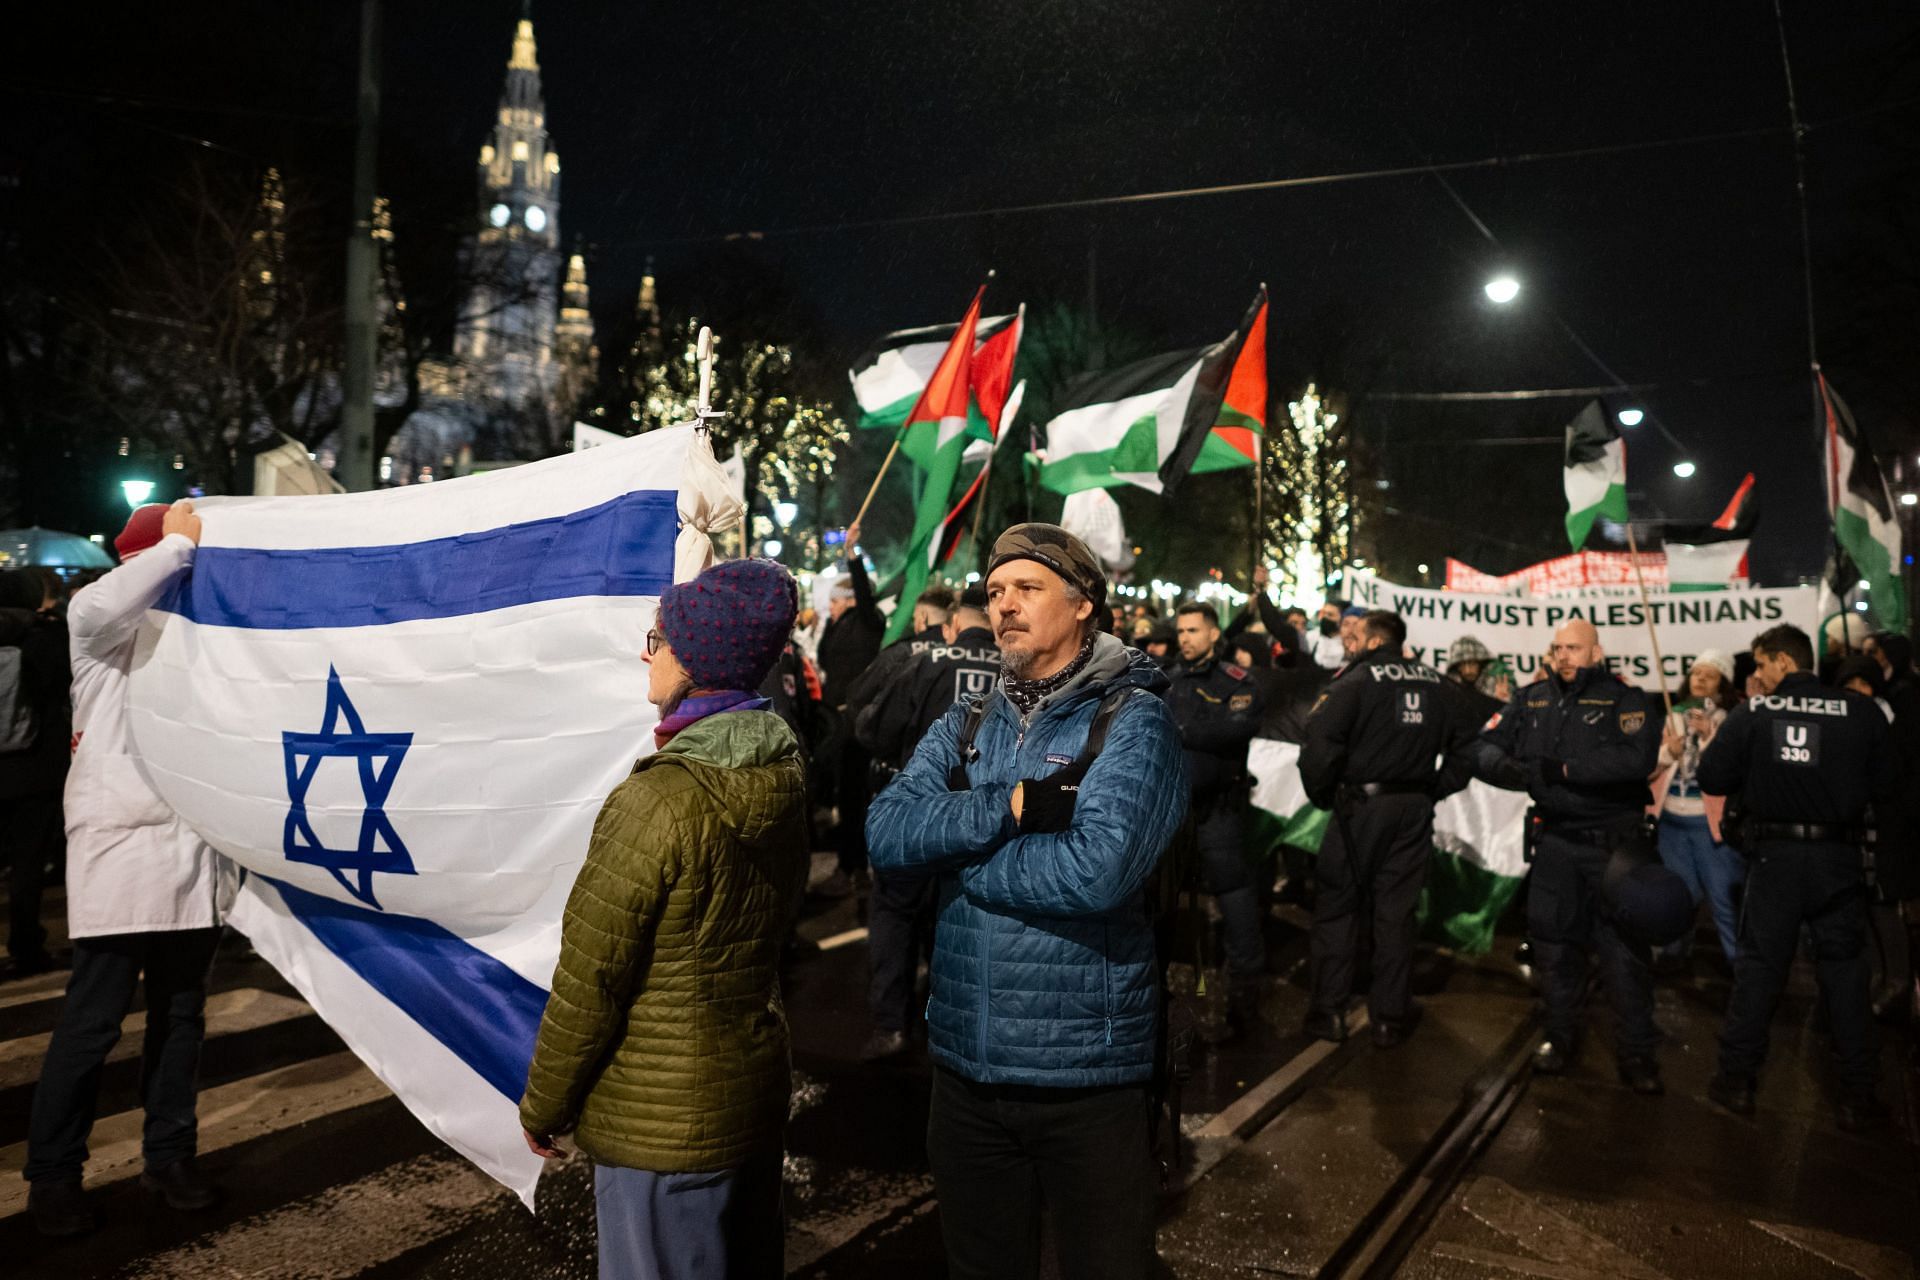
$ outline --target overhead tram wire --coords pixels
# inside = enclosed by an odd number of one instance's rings
[[[948,223],[980,218],[1124,206],[1187,199],[1334,185],[1356,182],[1514,167],[1556,161],[1594,158],[1774,137],[1787,133],[1785,126],[1773,125],[1551,151],[1525,152],[1466,160],[1416,164],[1115,195],[799,225],[669,237],[621,237],[600,242],[603,247],[640,243],[652,248],[670,248]],[[1802,126],[1809,131],[1848,123],[1869,116],[1920,106],[1920,96]]]
[[[1550,302],[1541,304],[1544,311],[1597,370],[1613,381],[1605,390],[1596,390],[1595,395],[1614,395],[1628,392],[1632,386],[1609,366]],[[1486,241],[1504,254],[1507,250],[1498,237],[1467,203],[1459,192],[1437,167],[1431,175]],[[1660,413],[1648,413],[1645,418],[1684,456],[1687,452],[1686,447],[1665,424]]]
[[[1782,0],[1774,0],[1774,12],[1785,86],[1789,123],[1792,136],[1797,206],[1802,258],[1803,293],[1806,317],[1808,365],[1816,422],[1819,418],[1820,394],[1819,382],[1821,370],[1818,353],[1804,139],[1808,128],[1800,118],[1796,87],[1789,53]]]

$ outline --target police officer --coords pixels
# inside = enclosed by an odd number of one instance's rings
[[[1750,858],[1736,954],[1734,985],[1721,1041],[1719,1072],[1708,1085],[1710,1098],[1738,1115],[1753,1113],[1755,1080],[1767,1051],[1769,1022],[1785,985],[1802,925],[1810,931],[1816,973],[1845,1092],[1837,1110],[1840,1128],[1854,1133],[1884,1121],[1887,1111],[1876,1095],[1878,1058],[1871,1017],[1869,961],[1867,957],[1868,897],[1862,854],[1870,803],[1883,812],[1896,796],[1902,776],[1885,717],[1871,697],[1819,684],[1810,637],[1788,624],[1766,630],[1752,642],[1760,693],[1733,709],[1701,757],[1697,778],[1704,793],[1738,798],[1739,824],[1732,834]]]
[[[1617,1022],[1616,1046],[1620,1079],[1636,1092],[1653,1096],[1664,1091],[1654,1053],[1661,1035],[1652,1017],[1652,976],[1648,951],[1620,935],[1602,898],[1602,879],[1615,849],[1645,841],[1644,815],[1651,798],[1647,780],[1656,766],[1663,721],[1657,701],[1608,672],[1595,627],[1577,619],[1554,633],[1548,676],[1520,690],[1483,732],[1474,749],[1477,776],[1499,787],[1528,791],[1535,802],[1528,821],[1534,845],[1527,912],[1529,941],[1546,1008],[1546,1036],[1534,1055],[1534,1068],[1545,1075],[1564,1072],[1576,1048],[1587,979],[1589,944],[1597,945],[1603,979]]]
[[[990,693],[1000,675],[1001,657],[987,613],[985,587],[969,587],[935,634],[938,639],[913,649],[858,713],[854,729],[859,741],[889,778],[905,767],[926,731],[958,702],[971,702]],[[909,1048],[908,1027],[915,991],[916,958],[921,940],[930,939],[936,878],[913,872],[875,872],[869,906],[869,1011],[872,1029],[860,1055],[866,1062],[896,1057]]]
[[[1249,798],[1248,745],[1260,725],[1263,710],[1259,690],[1245,669],[1220,661],[1217,655],[1221,634],[1217,612],[1206,602],[1187,602],[1176,611],[1176,639],[1180,660],[1167,671],[1172,685],[1164,697],[1180,732],[1193,791],[1192,811],[1202,878],[1222,917],[1226,959],[1230,977],[1227,1035],[1238,1035],[1253,1018],[1265,965],[1262,897],[1244,850],[1246,813]]]
[[[1434,668],[1405,658],[1406,625],[1398,613],[1376,610],[1364,615],[1360,654],[1323,692],[1309,715],[1299,768],[1309,800],[1334,814],[1317,861],[1318,888],[1311,943],[1313,997],[1306,1025],[1310,1034],[1336,1042],[1346,1037],[1345,1011],[1352,995],[1362,907],[1370,903],[1373,929],[1372,981],[1368,1001],[1375,1045],[1388,1049],[1404,1041],[1418,1017],[1408,990],[1415,943],[1415,911],[1430,859],[1434,800],[1465,785],[1469,769],[1461,753],[1480,727],[1458,693]],[[1443,783],[1439,761],[1444,757],[1456,757]]]

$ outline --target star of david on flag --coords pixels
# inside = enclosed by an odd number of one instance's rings
[[[400,766],[413,739],[412,733],[369,733],[356,708],[345,692],[336,669],[330,667],[322,724],[319,733],[282,732],[289,807],[282,845],[288,860],[324,867],[349,894],[377,909],[380,905],[373,891],[374,873],[416,875],[412,860],[384,808]],[[326,846],[312,826],[307,807],[309,791],[324,760],[344,759],[356,766],[364,807],[355,848],[341,849]],[[348,871],[357,872],[357,882],[348,880]]]
[[[555,964],[566,903],[606,796],[654,744],[643,657],[662,591],[712,561],[711,530],[737,524],[741,506],[701,430],[665,428],[584,452],[435,484],[359,493],[208,499],[197,506],[205,528],[190,571],[147,617],[138,638],[127,713],[140,764],[164,802],[241,870],[229,919],[427,1128],[514,1190],[530,1208],[544,1162],[522,1141],[517,1109]]]

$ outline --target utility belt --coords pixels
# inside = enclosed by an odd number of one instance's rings
[[[1389,796],[1406,796],[1417,795],[1431,799],[1434,785],[1429,782],[1369,782],[1365,783],[1343,783],[1336,786],[1334,797],[1336,808],[1346,812],[1356,808],[1368,800]]]
[[[1549,834],[1566,841],[1610,849],[1620,845],[1624,837],[1633,836],[1651,839],[1652,819],[1639,814],[1626,814],[1596,824],[1573,826],[1555,822],[1542,815],[1537,807],[1530,807],[1526,813],[1523,846],[1523,860],[1529,864],[1534,860],[1543,838]]]
[[[1863,845],[1870,842],[1874,833],[1867,827],[1850,824],[1790,823],[1749,820],[1744,825],[1744,835],[1748,841],[1776,841],[1854,845]]]

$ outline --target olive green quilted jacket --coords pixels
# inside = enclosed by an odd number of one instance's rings
[[[643,761],[607,798],[565,911],[561,951],[520,1108],[523,1127],[539,1135],[574,1131],[578,1147],[601,1164],[663,1172],[718,1171],[780,1145],[790,1095],[788,1037],[777,966],[786,926],[807,872],[806,783],[796,739],[778,715],[734,710],[696,721]]]

